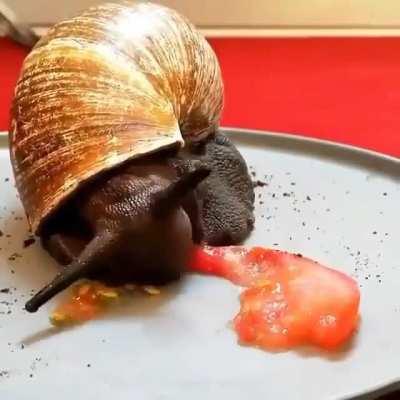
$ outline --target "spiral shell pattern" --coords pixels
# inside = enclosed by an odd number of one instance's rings
[[[38,232],[44,220],[53,212],[82,184],[103,171],[117,166],[128,160],[158,151],[171,146],[184,146],[185,141],[200,140],[213,132],[218,125],[223,103],[223,87],[220,70],[215,54],[206,41],[186,19],[171,9],[150,3],[114,4],[110,3],[91,8],[79,16],[55,25],[37,44],[25,60],[16,88],[11,114],[10,153],[17,187],[30,224],[34,232]]]

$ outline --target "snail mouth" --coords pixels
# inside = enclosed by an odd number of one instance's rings
[[[162,284],[179,278],[186,266],[190,249],[193,244],[192,237],[192,225],[189,217],[182,207],[185,197],[202,181],[209,175],[210,169],[204,165],[197,163],[163,189],[151,195],[147,216],[139,217],[139,222],[135,222],[136,217],[127,224],[127,218],[122,219],[115,229],[106,227],[95,233],[93,237],[85,240],[79,232],[80,228],[76,226],[72,238],[62,234],[47,238],[43,242],[45,248],[60,261],[69,262],[68,266],[49,283],[27,302],[25,307],[28,312],[36,312],[43,304],[81,278],[94,278],[121,283],[125,283],[133,280],[137,283],[143,283]],[[100,185],[100,192],[113,186]],[[68,219],[68,211],[63,217]],[[85,221],[80,221],[83,227]]]
[[[26,303],[25,308],[28,312],[35,312],[44,304],[59,293],[77,281],[83,278],[99,280],[112,285],[120,285],[128,283],[159,285],[163,285],[180,278],[188,263],[190,251],[193,245],[191,221],[183,208],[179,207],[163,217],[160,217],[152,224],[139,232],[133,233],[105,231],[94,237],[72,261],[68,266],[38,292]]]

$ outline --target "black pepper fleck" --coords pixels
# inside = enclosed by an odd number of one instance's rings
[[[5,370],[1,370],[3,371],[0,371],[0,377],[9,377],[9,371]]]
[[[267,186],[267,183],[263,181],[259,180],[255,180],[257,181],[253,181],[253,186],[254,188],[258,187],[262,187]]]
[[[14,253],[8,257],[8,260],[13,261],[17,259],[18,258],[23,257],[18,253]]]
[[[35,239],[32,237],[33,238],[29,238],[25,240],[24,239],[23,246],[25,248],[26,248],[30,246],[35,243]]]

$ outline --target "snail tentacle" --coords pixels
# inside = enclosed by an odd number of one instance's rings
[[[104,231],[102,234],[95,236],[88,244],[79,256],[68,266],[53,279],[50,283],[46,285],[25,304],[25,309],[29,312],[35,312],[45,303],[63,290],[70,286],[71,284],[85,276],[101,265],[100,261],[109,256],[110,251],[117,239],[118,234],[108,231]]]
[[[154,217],[163,217],[171,210],[181,203],[189,192],[197,187],[199,183],[205,179],[210,174],[211,170],[203,164],[197,168],[191,171],[185,173],[162,191],[155,193],[151,207]]]

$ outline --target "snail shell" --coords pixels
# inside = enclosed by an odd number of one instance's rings
[[[215,55],[206,41],[186,19],[171,9],[148,3],[128,4],[107,4],[92,8],[79,16],[56,25],[37,44],[25,60],[16,88],[11,114],[10,153],[18,190],[32,230],[39,234],[45,220],[84,182],[105,170],[115,167],[131,159],[158,151],[171,146],[183,146],[185,141],[200,140],[214,131],[218,125],[223,102],[223,87],[219,66]]]

